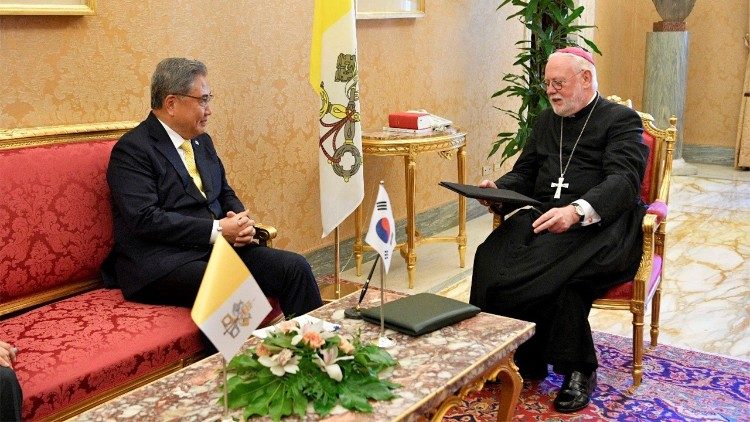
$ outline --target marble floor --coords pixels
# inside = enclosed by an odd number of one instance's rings
[[[665,269],[662,298],[659,342],[729,356],[750,359],[750,172],[741,172],[728,167],[709,165],[696,165],[698,172],[696,176],[675,176],[672,183]],[[412,293],[427,291],[467,300],[474,252],[491,230],[491,218],[488,214],[467,222],[468,240],[466,268],[460,268],[457,247],[449,244],[426,244],[418,248],[415,287],[408,289],[405,263],[398,255],[394,257],[389,273],[385,279],[386,288]],[[593,329],[630,337],[632,330],[630,312],[593,310],[590,319]],[[354,269],[341,273],[342,279],[363,283],[372,263],[364,263],[362,276],[356,276]],[[453,227],[440,235],[455,235],[457,229]],[[380,282],[377,270],[371,282],[376,285]],[[650,321],[650,311],[645,320]]]

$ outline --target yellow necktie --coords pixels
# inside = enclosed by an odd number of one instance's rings
[[[187,171],[203,196],[205,197],[202,180],[198,171],[195,159],[191,142],[186,140],[179,146],[184,152]]]

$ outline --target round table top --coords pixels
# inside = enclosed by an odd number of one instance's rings
[[[395,140],[409,140],[407,141],[420,140],[427,141],[430,139],[448,137],[464,136],[465,135],[459,128],[453,127],[449,127],[442,130],[437,130],[427,133],[392,132],[384,130],[363,132],[362,139],[370,141],[379,140],[386,140],[390,141]]]
[[[437,130],[430,133],[422,134],[416,134],[404,132],[377,131],[371,132],[363,132],[362,139],[362,144],[364,152],[368,154],[383,155],[403,155],[407,153],[416,153],[430,151],[443,151],[457,149],[465,145],[465,133],[461,131],[457,128],[452,127],[445,130]]]

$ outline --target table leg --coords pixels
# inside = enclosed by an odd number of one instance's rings
[[[361,277],[362,273],[363,249],[362,235],[361,231],[362,227],[362,207],[361,203],[355,210],[355,216],[354,220],[355,228],[354,248],[353,246],[354,251],[356,270],[356,275]]]
[[[499,406],[497,416],[497,421],[510,421],[513,417],[523,385],[523,381],[513,360],[513,352],[501,362],[499,371],[496,380],[500,381],[502,386],[499,390],[498,397]]]
[[[414,153],[410,151],[409,155],[405,157],[406,194],[407,210],[407,215],[406,232],[407,236],[405,260],[406,259],[408,278],[408,286],[410,290],[414,287],[415,269],[417,258],[415,248],[416,214],[415,209],[415,180],[416,166]]]
[[[451,396],[447,397],[429,417],[431,422],[436,422],[441,421],[446,413],[451,409],[462,404],[465,398],[473,392],[477,392],[482,390],[486,382],[491,381],[500,381],[501,385],[498,395],[498,406],[497,421],[512,421],[523,385],[522,379],[513,361],[513,353],[503,359],[496,365],[476,379],[463,386],[458,392]]]
[[[458,206],[458,235],[457,239],[460,262],[460,267],[465,268],[465,260],[467,240],[466,229],[466,197],[462,195],[459,195]],[[458,179],[458,183],[465,184],[466,176],[466,156],[465,145],[459,148],[457,155]]]

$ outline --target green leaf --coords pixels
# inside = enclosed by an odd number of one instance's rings
[[[307,399],[300,389],[297,391],[291,391],[291,398],[293,405],[293,412],[303,418],[306,413],[308,403]]]
[[[250,355],[242,354],[238,354],[230,360],[226,368],[231,371],[245,371],[251,369],[257,368],[261,365]]]
[[[294,348],[291,343],[292,337],[284,335],[285,336],[277,335],[272,335],[266,338],[265,342],[271,345],[283,348],[293,349]]]
[[[277,397],[269,402],[268,413],[274,421],[279,421],[283,417],[291,414],[291,411],[287,411],[287,408],[291,409],[291,403],[287,404],[285,400],[282,398]]]
[[[590,49],[600,55],[603,55],[596,45],[591,41],[589,39],[585,38],[582,37],[583,41],[588,45]]]
[[[278,379],[260,376],[243,383],[227,382],[228,395],[228,404],[231,409],[242,407],[255,400],[258,394],[264,394],[268,391],[272,391],[280,381]]]
[[[337,397],[333,396],[327,396],[327,395],[319,398],[313,402],[313,407],[316,413],[322,416],[328,415],[335,406],[337,401]]]
[[[392,390],[400,386],[396,384],[377,382],[373,382],[366,385],[364,390],[362,390],[366,395],[369,398],[380,401],[381,400],[389,400],[395,397],[397,395]]]
[[[248,404],[245,408],[245,414],[246,418],[250,418],[254,416],[263,416],[267,414],[268,408],[268,404],[265,402],[256,402]]]
[[[342,406],[351,410],[370,413],[372,412],[372,407],[364,395],[358,392],[352,391],[345,391],[339,396]]]

